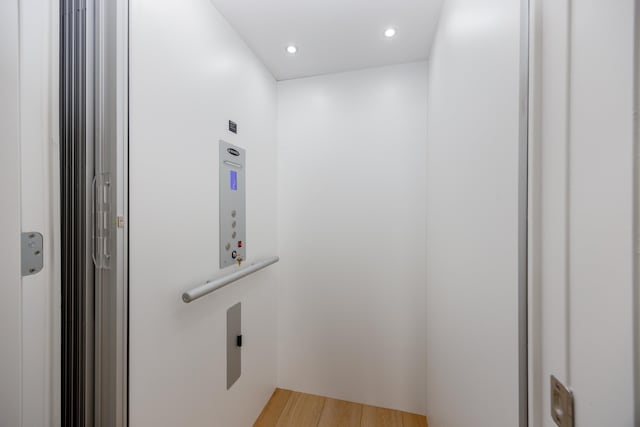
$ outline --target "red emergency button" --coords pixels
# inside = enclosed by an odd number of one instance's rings
[[[243,246],[243,242],[242,241],[238,241],[237,246],[238,244],[239,249],[240,248]]]

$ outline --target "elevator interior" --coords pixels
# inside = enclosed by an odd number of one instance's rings
[[[359,421],[381,408],[428,416],[429,426],[632,426],[637,418],[639,345],[638,236],[638,112],[640,16],[638,1],[504,0],[327,0],[323,1],[261,0],[20,0],[0,6],[3,33],[2,114],[2,253],[1,321],[6,332],[0,352],[0,426],[251,426],[272,397],[290,402],[353,402],[362,407]]]

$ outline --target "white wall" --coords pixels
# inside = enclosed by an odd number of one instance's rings
[[[519,2],[510,0],[452,0],[445,3],[430,60],[427,159],[427,290],[426,301],[427,359],[427,411],[430,426],[473,426],[513,427],[518,424],[517,263],[519,44]]]
[[[182,291],[204,282],[218,271],[218,139],[223,138],[247,149],[247,247],[249,259],[276,254],[276,82],[207,0],[136,0],[131,2],[130,73],[130,426],[135,427],[162,426],[204,426],[245,427],[253,424],[276,384],[276,265],[191,304],[184,304],[180,298]],[[242,378],[226,392],[226,310],[238,301],[242,301],[244,337]],[[226,131],[229,118],[238,123],[238,136]]]
[[[425,369],[424,325],[425,311],[425,206],[426,80],[427,66],[425,62],[278,82],[279,253],[281,257],[279,303],[279,386],[359,402],[424,413]]]

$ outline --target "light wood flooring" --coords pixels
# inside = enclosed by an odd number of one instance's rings
[[[427,420],[425,416],[399,411],[344,401],[282,389],[276,389],[253,427],[427,427]]]

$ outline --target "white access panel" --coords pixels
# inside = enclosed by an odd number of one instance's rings
[[[244,149],[221,140],[219,144],[219,210],[220,232],[220,269],[235,264],[239,264],[246,259],[246,217],[245,160],[246,154]]]

